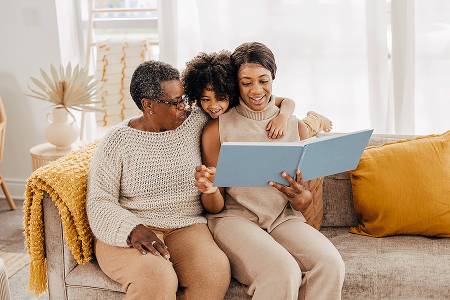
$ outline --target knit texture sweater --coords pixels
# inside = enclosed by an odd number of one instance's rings
[[[88,180],[86,208],[90,226],[95,236],[107,244],[124,247],[128,246],[127,239],[133,229],[139,224],[166,229],[171,229],[185,227],[197,223],[206,223],[206,219],[202,216],[203,210],[200,200],[200,194],[195,186],[194,170],[196,166],[201,165],[200,141],[202,129],[208,119],[206,115],[198,108],[194,108],[186,120],[177,129],[158,133],[139,130],[129,127],[130,118],[112,128],[102,139],[96,151],[91,164]]]
[[[244,218],[256,223],[262,228],[270,232],[278,225],[288,219],[297,218],[306,221],[301,212],[292,209],[286,197],[275,188],[268,185],[265,187],[226,187],[225,206],[221,213],[208,215],[210,228],[214,227],[216,218],[231,216],[236,216]],[[279,139],[269,139],[266,129],[268,122],[279,114],[279,108],[274,105],[274,96],[272,96],[266,108],[260,111],[252,111],[241,99],[240,104],[219,117],[219,131],[221,143],[226,142],[294,142],[300,141],[298,130],[298,120],[294,115],[289,118],[285,136]],[[288,185],[287,181],[279,183]],[[236,172],[242,172],[242,170],[236,170]],[[264,164],[263,160],[260,164]]]

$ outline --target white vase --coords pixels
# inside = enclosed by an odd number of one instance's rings
[[[68,119],[69,114],[65,108],[53,108],[51,113],[47,114],[47,120],[50,124],[45,130],[45,136],[48,142],[56,146],[56,150],[62,150],[71,148],[72,143],[76,141],[80,135],[80,130],[74,119],[72,122]],[[53,118],[53,123],[49,119],[49,115],[52,114]]]

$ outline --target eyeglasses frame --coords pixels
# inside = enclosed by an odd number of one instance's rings
[[[187,105],[184,97],[182,97],[182,99],[180,101],[174,102],[167,101],[159,99],[151,99],[151,101],[153,101],[157,103],[163,103],[168,105],[172,105],[176,107],[178,110],[182,110],[186,108]],[[182,108],[180,105],[181,103],[183,106]]]

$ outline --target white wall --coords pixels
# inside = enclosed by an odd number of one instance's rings
[[[44,131],[47,125],[46,117],[50,103],[29,97],[23,94],[31,94],[28,85],[36,88],[29,78],[31,75],[41,81],[40,67],[48,73],[52,64],[59,67],[60,63],[66,64],[70,61],[74,64],[78,64],[79,47],[74,23],[73,12],[74,0],[29,0],[13,1],[1,0],[0,23],[0,92],[7,115],[6,138],[3,159],[0,170],[13,198],[23,198],[27,178],[31,175],[32,170],[31,165],[30,148],[38,144],[46,142],[44,135]],[[30,10],[35,12],[34,17],[35,25],[30,23]],[[58,32],[58,24],[65,26]],[[1,198],[4,192],[0,191]],[[58,7],[54,1],[58,2]]]

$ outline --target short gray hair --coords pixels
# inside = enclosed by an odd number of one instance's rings
[[[130,93],[132,98],[140,110],[143,111],[141,100],[145,98],[152,100],[159,100],[163,95],[163,91],[161,87],[161,82],[175,80],[180,80],[180,74],[178,70],[169,64],[159,61],[150,60],[142,63],[137,67],[132,76],[130,86]]]

